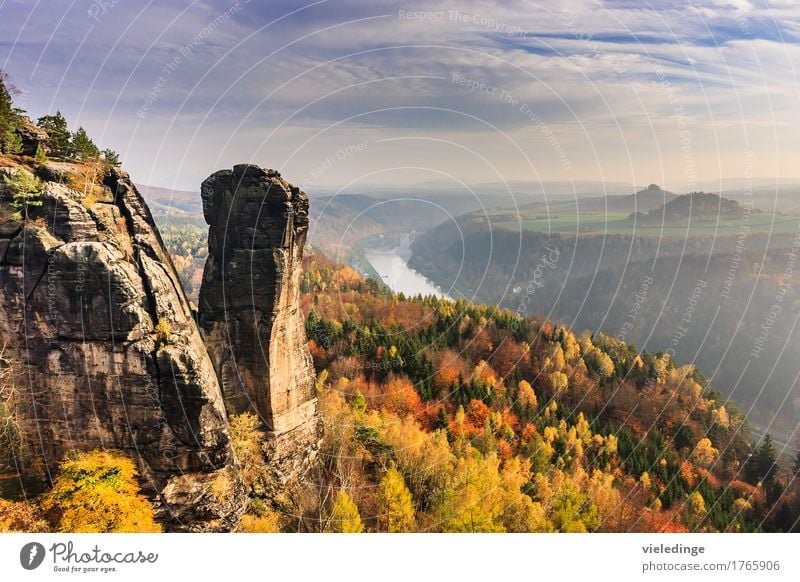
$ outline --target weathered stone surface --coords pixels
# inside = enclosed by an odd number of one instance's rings
[[[49,182],[66,183],[68,179],[68,174],[71,168],[71,164],[64,162],[53,162],[51,161],[37,166],[34,173],[41,179]]]
[[[47,183],[41,196],[43,204],[27,224],[5,229],[0,239],[0,343],[13,347],[23,367],[19,376],[18,416],[26,440],[27,464],[40,459],[51,476],[66,452],[72,449],[114,448],[123,450],[138,461],[145,486],[168,529],[198,531],[227,530],[235,525],[244,509],[244,496],[236,471],[219,382],[184,294],[149,211],[125,172],[112,170],[99,201],[87,204],[84,194],[56,182]],[[168,322],[169,337],[159,337],[155,329],[159,321]]]
[[[33,123],[27,116],[20,116],[21,124],[16,130],[21,139],[21,155],[35,156],[40,147],[44,147],[48,138],[47,132]]]
[[[271,462],[280,480],[286,481],[299,474],[315,452],[320,432],[312,360],[308,349],[303,315],[299,306],[299,284],[302,271],[302,257],[308,229],[308,199],[306,194],[282,179],[278,172],[251,165],[237,165],[231,170],[218,171],[203,182],[201,191],[205,218],[209,226],[209,252],[199,299],[199,319],[210,355],[221,381],[226,407],[231,414],[254,410],[262,419],[272,440]]]

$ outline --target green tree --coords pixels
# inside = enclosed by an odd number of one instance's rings
[[[774,481],[777,470],[777,453],[771,436],[766,434],[759,445],[755,450],[745,466],[745,478],[751,483],[756,484],[760,482],[766,487]]]
[[[57,515],[58,529],[63,532],[86,533],[136,532],[158,532],[162,530],[154,520],[152,508],[141,494],[137,479],[138,473],[132,460],[119,451],[91,451],[71,454],[60,466],[60,472],[51,491],[45,495],[42,505],[44,510]]]
[[[25,170],[20,169],[17,173],[12,176],[4,176],[4,180],[7,187],[11,190],[12,195],[11,206],[17,210],[12,217],[15,220],[19,220],[24,217],[27,218],[28,211],[28,207],[35,207],[43,205],[40,196],[43,185],[40,180]]]
[[[353,410],[357,415],[362,415],[365,413],[367,406],[366,400],[360,390],[356,390],[352,398],[350,403]]]
[[[90,138],[83,127],[79,127],[77,131],[73,135],[71,145],[72,154],[79,160],[88,160],[97,159],[101,153],[98,148]]]
[[[411,493],[406,486],[403,475],[392,465],[380,481],[377,494],[379,515],[378,519],[380,530],[388,532],[410,532],[415,530],[414,507]]]
[[[118,154],[113,150],[107,148],[101,151],[101,155],[107,167],[115,167],[120,166],[120,159]]]
[[[48,115],[41,117],[37,120],[37,125],[48,133],[47,146],[52,157],[65,158],[70,156],[71,144],[71,136],[67,126],[67,122],[59,110],[55,115]]]
[[[19,116],[13,106],[12,94],[16,89],[8,83],[6,73],[0,69],[0,153],[19,153],[21,146],[21,140],[16,130],[19,124]]]
[[[571,481],[566,481],[563,488],[555,495],[552,501],[552,514],[550,518],[557,531],[569,533],[585,533],[597,528],[600,524],[601,517],[595,504]]]
[[[35,155],[35,161],[39,164],[43,164],[47,162],[47,158],[44,147],[43,148],[40,144],[37,148]]]
[[[330,520],[334,531],[340,533],[361,533],[365,530],[357,507],[344,490],[340,490],[335,500],[330,516]]]

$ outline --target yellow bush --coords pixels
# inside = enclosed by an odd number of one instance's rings
[[[240,466],[240,473],[247,489],[252,486],[266,470],[266,466],[263,456],[261,446],[264,436],[258,417],[251,413],[244,413],[231,418],[229,426],[232,446]]]
[[[238,531],[242,533],[278,533],[281,531],[280,524],[280,519],[278,514],[274,512],[267,512],[261,516],[250,514],[245,514],[242,518]]]
[[[157,323],[155,327],[155,331],[156,335],[158,341],[162,343],[171,343],[171,327],[168,320],[164,318],[160,318]]]
[[[44,496],[42,506],[44,510],[58,515],[58,530],[63,532],[90,533],[126,532],[160,532],[161,528],[154,520],[152,508],[141,493],[137,480],[138,473],[132,460],[119,451],[96,451],[73,453],[60,465],[60,472],[51,491]]]

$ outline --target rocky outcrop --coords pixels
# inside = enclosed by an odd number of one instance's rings
[[[47,132],[33,123],[30,119],[25,116],[20,116],[19,121],[20,121],[16,131],[20,138],[21,144],[20,154],[34,157],[42,147],[46,152],[46,144],[48,137]]]
[[[313,366],[306,339],[304,318],[299,305],[299,284],[302,271],[302,257],[308,229],[308,199],[305,193],[283,180],[278,172],[251,165],[237,165],[231,170],[218,171],[203,182],[201,191],[205,219],[209,225],[209,252],[199,299],[199,319],[210,355],[220,379],[226,406],[230,415],[252,410],[264,421],[272,444],[271,463],[281,481],[287,481],[300,474],[314,454],[320,434]]]
[[[72,449],[114,448],[125,451],[138,461],[145,486],[168,529],[198,531],[231,530],[243,511],[244,495],[235,467],[220,386],[189,305],[147,206],[124,171],[113,169],[102,184],[89,184],[82,192],[69,186],[69,163],[43,169],[38,174],[58,180],[45,182],[38,207],[30,207],[28,221],[9,220],[8,189],[0,197],[5,220],[0,221],[0,344],[14,347],[18,362],[16,412],[25,442],[26,464],[41,462],[50,477],[65,454]]]

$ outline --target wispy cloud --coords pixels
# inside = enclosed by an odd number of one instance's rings
[[[83,124],[103,143],[117,149],[138,180],[189,188],[217,167],[245,159],[282,167],[287,176],[302,176],[340,146],[372,139],[375,146],[328,171],[318,185],[341,183],[386,170],[386,180],[415,182],[419,178],[387,169],[423,164],[450,172],[467,181],[485,181],[487,172],[499,171],[511,179],[604,179],[640,183],[665,178],[675,189],[685,188],[686,140],[701,180],[736,174],[748,150],[754,150],[754,173],[774,175],[793,172],[790,162],[800,157],[800,82],[800,8],[795,3],[752,0],[674,1],[567,1],[542,5],[527,1],[470,2],[447,0],[438,3],[340,0],[255,2],[231,1],[129,3],[122,1],[93,4],[4,2],[0,11],[0,63],[24,90],[23,103],[35,116],[60,107],[74,124]],[[567,170],[560,160],[559,148],[571,160]],[[490,170],[476,159],[491,160]]]

